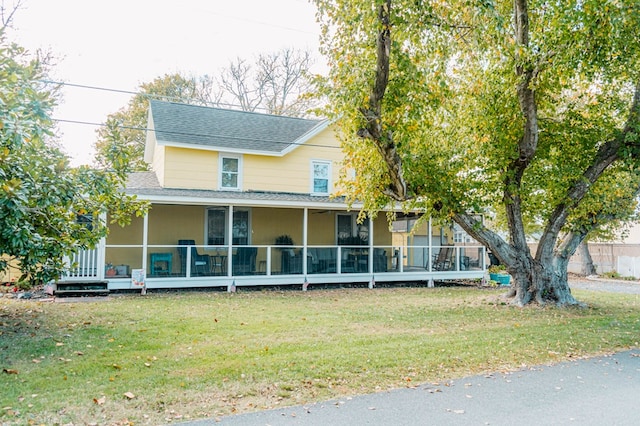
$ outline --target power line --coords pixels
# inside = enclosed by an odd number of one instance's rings
[[[153,132],[166,134],[174,136],[187,136],[209,138],[221,138],[248,141],[254,141],[254,138],[227,136],[194,133],[173,131],[159,131],[155,129],[151,129],[146,127],[128,126],[122,124],[118,124],[117,127],[121,129],[144,131],[153,131]],[[327,145],[280,141],[274,140],[262,140],[262,141],[276,144],[287,145],[304,146],[324,148],[341,149],[341,147]],[[61,123],[88,125],[99,127],[107,127],[107,123],[97,123],[84,121],[53,118],[51,120]]]
[[[196,99],[194,98],[188,99],[172,96],[131,91],[127,90],[109,88],[97,86],[87,85],[50,80],[37,80],[40,82],[46,84],[50,84],[80,88],[85,89],[104,91],[108,92],[128,94],[136,96],[140,95],[144,97],[162,100],[170,100],[174,102],[189,104],[206,104],[206,106],[218,107],[223,106],[241,109],[241,105],[228,103],[207,101],[200,99]],[[256,107],[256,109],[263,110],[267,110],[265,107]]]

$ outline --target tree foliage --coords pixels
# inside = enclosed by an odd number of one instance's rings
[[[139,93],[132,97],[127,106],[109,115],[105,126],[98,130],[98,139],[95,145],[96,151],[95,161],[99,166],[128,171],[145,171],[148,167],[143,158],[145,146],[149,98],[173,102],[212,106],[224,108],[236,108],[246,111],[257,111],[277,115],[300,116],[308,114],[315,102],[310,94],[313,83],[309,71],[313,62],[310,52],[293,49],[283,49],[273,53],[258,55],[253,62],[239,58],[229,63],[216,77],[210,75],[198,76],[185,76],[179,73],[167,74],[148,83],[140,84]],[[122,158],[127,158],[127,162],[122,162]]]
[[[124,174],[86,167],[70,168],[68,159],[55,144],[53,138],[54,127],[50,114],[56,100],[56,93],[46,89],[41,81],[46,77],[46,64],[37,59],[31,59],[23,49],[7,41],[0,31],[0,136],[0,254],[0,270],[5,271],[17,262],[23,275],[21,279],[39,282],[57,279],[64,270],[63,257],[79,249],[93,247],[106,233],[106,224],[94,219],[91,227],[76,219],[81,216],[97,219],[109,207],[114,220],[124,225],[133,214],[141,213],[146,207],[121,192],[125,178]]]
[[[108,116],[106,125],[97,131],[98,139],[95,145],[96,150],[95,161],[99,166],[127,172],[136,171],[143,171],[147,169],[147,164],[143,161],[149,106],[149,99],[155,99],[200,105],[205,105],[218,100],[211,98],[213,91],[213,80],[207,76],[201,77],[189,77],[178,74],[167,74],[147,83],[140,84],[139,93],[132,97],[127,106]]]
[[[324,87],[347,154],[346,167],[356,169],[357,180],[346,180],[351,198],[364,200],[367,210],[376,211],[392,202],[400,203],[406,208],[419,208],[441,221],[455,221],[505,263],[515,279],[511,294],[519,306],[533,301],[575,304],[567,283],[567,261],[584,237],[614,220],[624,220],[634,215],[639,183],[640,45],[640,6],[637,1],[589,0],[553,2],[542,0],[437,1],[419,0],[315,0],[323,28],[322,47],[332,66]],[[507,238],[475,219],[474,213],[503,219],[507,229]],[[535,253],[527,246],[527,229],[540,228],[541,238]]]

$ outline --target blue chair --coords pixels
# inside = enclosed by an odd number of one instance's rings
[[[257,254],[257,247],[238,247],[232,259],[233,275],[251,275],[255,273],[255,266]]]
[[[195,246],[195,240],[179,240],[178,245],[183,247],[178,247],[178,253],[180,257],[181,265],[181,271],[182,275],[186,275],[187,250],[187,246],[191,246],[191,275],[207,275],[211,273],[210,258],[208,255],[199,254]]]

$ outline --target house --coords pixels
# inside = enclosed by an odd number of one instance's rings
[[[92,277],[109,281],[109,289],[128,289],[133,287],[132,270],[145,270],[147,288],[210,287],[236,285],[272,285],[332,283],[428,281],[434,279],[477,278],[484,276],[484,247],[446,247],[447,267],[441,267],[427,260],[445,257],[439,245],[430,240],[409,247],[405,241],[396,244],[385,214],[358,221],[359,205],[349,206],[339,193],[338,180],[343,154],[330,121],[287,117],[151,100],[145,154],[152,171],[131,174],[125,191],[151,203],[147,216],[133,219],[128,227],[113,226],[103,244],[70,260],[74,267],[64,279],[74,280]],[[419,251],[421,256],[406,256]]]

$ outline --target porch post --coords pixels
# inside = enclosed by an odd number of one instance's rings
[[[145,271],[145,274],[148,273],[147,268],[148,240],[148,216],[149,212],[147,211],[143,217],[143,226],[142,259],[142,267]]]
[[[105,280],[106,244],[106,237],[102,237],[99,242],[97,246],[97,266],[96,264],[97,272],[97,280]],[[99,216],[99,220],[106,224],[107,220],[107,215],[104,211]]]
[[[303,242],[302,265],[302,272],[305,277],[308,273],[307,256],[308,252],[307,248],[308,240],[308,207],[305,207],[303,211]]]
[[[368,241],[369,246],[368,261],[368,272],[369,274],[373,274],[374,264],[373,266],[373,262],[374,256],[373,255],[374,245],[373,247],[374,234],[373,219],[369,217],[368,223],[369,243]]]
[[[233,234],[233,205],[229,205],[229,224],[227,232],[227,243],[228,247],[227,249],[228,253],[227,258],[227,276],[232,276],[233,274],[232,268],[233,264],[233,258],[232,260],[233,250],[232,244]]]
[[[433,259],[432,252],[432,219],[430,215],[428,222],[428,244],[427,261],[429,266],[428,269],[429,272],[432,272],[432,257]]]

